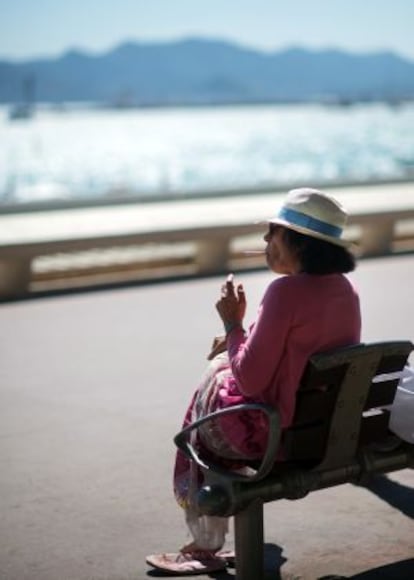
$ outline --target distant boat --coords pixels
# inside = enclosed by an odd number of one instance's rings
[[[34,107],[28,104],[22,103],[13,106],[9,112],[9,120],[19,120],[30,119],[34,114]]]
[[[133,109],[137,107],[136,101],[132,92],[128,90],[125,90],[118,94],[109,104],[109,108],[120,109]]]
[[[9,120],[19,120],[30,119],[34,114],[34,104],[35,85],[36,83],[34,75],[29,75],[23,79],[23,84],[22,89],[23,97],[22,102],[13,105],[9,112]]]

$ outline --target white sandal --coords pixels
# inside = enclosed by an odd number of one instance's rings
[[[156,569],[167,573],[173,576],[182,576],[200,574],[206,574],[212,572],[221,571],[226,568],[226,560],[215,555],[214,552],[206,552],[200,551],[198,552],[187,552],[169,553],[149,555],[146,559],[147,563]]]

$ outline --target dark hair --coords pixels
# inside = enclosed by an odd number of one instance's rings
[[[338,273],[347,273],[353,271],[356,265],[354,256],[344,247],[331,243],[327,241],[302,234],[288,228],[284,228],[284,240],[289,247],[297,255],[302,267],[302,271],[309,274],[320,275]]]

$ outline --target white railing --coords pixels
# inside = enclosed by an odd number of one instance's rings
[[[203,275],[223,272],[233,269],[255,267],[264,264],[263,256],[243,254],[245,249],[257,249],[264,246],[262,238],[265,227],[257,222],[276,213],[284,196],[279,194],[258,193],[252,196],[127,205],[7,214],[0,216],[0,298],[11,298],[24,295],[34,288],[42,289],[94,282],[160,277],[165,275],[196,274]],[[350,217],[345,236],[356,243],[356,253],[361,256],[372,256],[414,250],[414,183],[344,187],[332,192],[349,209]]]

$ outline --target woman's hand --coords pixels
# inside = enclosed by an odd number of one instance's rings
[[[216,304],[216,308],[225,326],[227,326],[242,324],[246,311],[246,298],[242,284],[240,284],[235,288],[233,279],[234,275],[230,274],[227,279],[221,290],[221,297]]]

